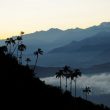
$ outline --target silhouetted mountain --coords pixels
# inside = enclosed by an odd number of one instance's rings
[[[99,24],[101,25],[91,27],[89,28],[83,29],[77,28],[73,29],[61,30],[56,28],[52,28],[46,31],[39,31],[25,35],[24,36],[24,43],[30,48],[28,52],[26,53],[31,53],[31,52],[37,48],[35,47],[40,47],[44,49],[46,51],[50,50],[51,49],[66,45],[70,43],[72,41],[79,41],[84,39],[95,35],[99,33],[104,31],[106,32],[110,32],[109,27],[110,27],[110,23],[105,22],[103,23]],[[32,51],[31,50],[32,48]]]
[[[88,68],[83,68],[81,69],[83,73],[88,74],[92,74],[93,75],[94,74],[107,73],[109,74],[110,72],[110,63],[106,63],[102,64],[94,65]]]
[[[65,46],[54,49],[50,51],[48,56],[49,56],[51,60],[52,58],[58,61],[58,64],[62,64],[61,61],[62,59],[66,60],[64,62],[68,64],[68,63],[72,65],[73,67],[75,63],[77,66],[81,66],[82,68],[82,64],[84,67],[84,65],[86,66],[90,66],[98,64],[105,63],[109,61],[110,61],[109,59],[110,53],[110,32],[106,32],[104,31],[99,33],[94,36],[90,37],[80,41],[74,41],[69,44]],[[57,56],[58,60],[54,58],[56,58]],[[72,63],[74,62],[74,63],[73,66]],[[61,55],[61,59],[60,57]],[[84,64],[88,64],[86,65]]]
[[[24,44],[28,47],[25,53],[24,53],[26,56],[31,58],[31,65],[34,64],[34,60],[33,53],[36,49],[40,47],[44,51],[45,55],[46,56],[42,56],[42,59],[40,59],[39,65],[44,66],[64,66],[64,64],[68,64],[72,66],[79,67],[84,67],[89,66],[87,67],[94,65],[109,62],[107,61],[110,54],[109,52],[110,48],[109,48],[110,46],[109,41],[110,41],[109,37],[110,33],[110,23],[108,22],[104,22],[97,26],[93,26],[85,29],[80,29],[80,28],[64,30],[65,31],[55,28],[55,29],[53,28],[47,31],[41,31],[29,34],[23,36]]]
[[[83,39],[85,40],[77,41],[78,42],[73,41],[73,42],[63,47],[57,48],[51,51],[51,53],[66,53],[70,52],[71,54],[71,52],[82,51],[83,52],[84,51],[88,51],[86,52],[91,51],[104,51],[110,49],[110,42],[109,44],[110,40],[110,32],[107,32],[103,31],[103,32],[96,34],[96,35],[89,38]]]
[[[1,95],[0,93],[1,108],[4,107],[2,108],[8,107],[8,109],[13,108],[20,108],[21,110],[21,106],[24,109],[39,109],[40,106],[40,109],[52,109],[52,107],[56,108],[56,109],[60,108],[61,109],[67,109],[71,110],[73,109],[78,110],[82,110],[82,109],[86,110],[90,109],[88,110],[110,110],[109,108],[101,105],[97,105],[90,102],[82,99],[80,98],[75,98],[71,96],[69,92],[64,92],[64,93],[58,88],[47,85],[43,82],[33,76],[33,71],[28,68],[30,67],[26,66],[19,65],[15,57],[13,57],[9,54],[6,55],[3,51],[2,47],[1,49],[0,47],[0,68],[1,66],[0,73],[0,83]]]

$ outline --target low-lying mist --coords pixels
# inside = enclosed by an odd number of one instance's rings
[[[81,90],[87,86],[91,87],[92,92],[90,93],[95,95],[104,94],[110,94],[110,74],[106,73],[100,73],[102,74],[92,75],[88,76],[90,75],[82,75],[81,77],[77,78],[77,87],[78,93],[81,93]],[[53,85],[58,87],[60,83],[60,79],[59,79],[54,76],[54,77],[41,78],[41,80],[45,81],[46,85],[47,84]],[[62,87],[64,91],[65,89],[65,85],[66,81],[65,78],[62,78]],[[68,91],[70,88],[70,79],[68,79]],[[74,80],[73,82],[73,93],[74,91]]]

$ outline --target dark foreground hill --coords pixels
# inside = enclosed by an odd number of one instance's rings
[[[58,88],[47,85],[44,85],[46,84],[38,79],[40,78],[34,78],[33,71],[31,70],[26,66],[19,65],[15,57],[13,57],[9,55],[5,55],[0,48],[0,107],[6,109],[4,108],[13,109],[31,109],[35,108],[36,110],[39,109],[55,109],[78,110],[109,110],[109,108],[105,107],[102,105],[97,105],[90,102],[82,99],[80,98],[75,98],[71,96],[69,92],[63,92]]]

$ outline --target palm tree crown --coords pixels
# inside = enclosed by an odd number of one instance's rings
[[[18,47],[19,52],[20,51],[22,51],[26,50],[26,45],[22,44],[21,43]]]
[[[79,75],[80,77],[81,75],[81,73],[79,69],[75,69],[74,71],[74,75],[77,79]]]
[[[38,50],[34,52],[34,55],[37,56],[40,54],[41,55],[43,55],[43,52],[41,48],[38,48]]]
[[[5,42],[6,43],[7,47],[8,48],[9,45],[9,50],[8,50],[11,55],[11,51],[12,51],[12,45],[14,46],[15,45],[15,40],[13,38],[7,38]],[[13,44],[11,45],[11,44]]]
[[[26,60],[25,60],[27,64],[26,64],[28,67],[28,63],[32,60],[30,58],[26,58]]]
[[[86,86],[86,87],[83,91],[86,95],[86,99],[87,101],[87,97],[91,91],[91,88]]]
[[[63,67],[63,73],[64,71],[63,75],[65,76],[66,80],[65,90],[67,91],[67,80],[70,76],[70,67],[66,65]]]
[[[61,77],[63,77],[63,70],[58,70],[60,71],[56,72],[56,78],[60,78],[60,90],[61,88]]]

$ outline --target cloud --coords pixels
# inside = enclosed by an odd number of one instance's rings
[[[101,73],[103,74],[91,75],[93,76],[85,75],[81,75],[83,76],[77,79],[77,86],[78,90],[82,90],[83,88],[87,86],[91,87],[92,90],[92,94],[96,95],[99,94],[110,94],[110,74],[106,73]],[[50,84],[52,85],[59,86],[59,78],[58,80],[55,76],[53,77],[43,78],[40,80],[44,80],[46,84]],[[65,78],[63,78],[62,81],[62,86],[64,90],[65,87]],[[68,84],[69,85],[70,81],[71,80],[68,80]],[[73,83],[73,90],[74,88],[74,81]],[[69,86],[68,87],[68,91],[69,90]]]

